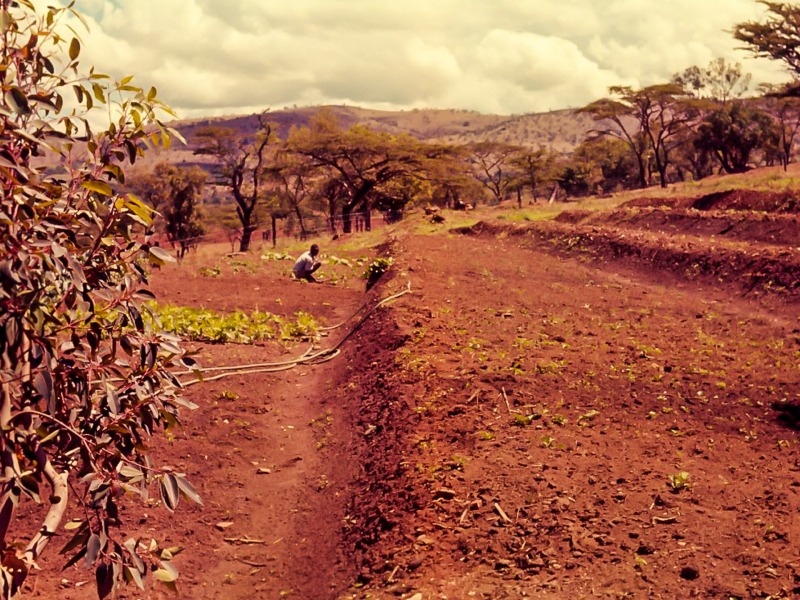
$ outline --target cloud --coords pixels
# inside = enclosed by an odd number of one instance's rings
[[[693,65],[703,66],[718,56],[743,63],[757,81],[775,81],[784,76],[780,64],[752,58],[740,50],[729,32],[736,23],[763,17],[763,7],[752,0],[672,0],[607,0],[601,6],[591,0],[436,0],[291,0],[78,0],[76,7],[90,19],[91,33],[84,35],[85,61],[117,77],[135,73],[139,85],[156,85],[165,100],[183,115],[235,113],[258,107],[330,103],[344,103],[383,108],[439,107],[515,113],[583,105],[604,95],[609,85],[648,85],[668,80],[673,74]]]

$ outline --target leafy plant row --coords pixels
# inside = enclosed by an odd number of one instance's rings
[[[277,339],[285,341],[290,340],[314,338],[319,334],[319,326],[313,316],[303,311],[297,312],[292,320],[271,313],[258,311],[247,313],[239,310],[223,314],[209,309],[151,303],[151,309],[164,331],[174,333],[185,339],[194,341],[249,343]]]

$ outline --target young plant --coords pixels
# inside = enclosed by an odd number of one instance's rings
[[[689,480],[690,475],[687,471],[682,471],[668,476],[668,485],[672,493],[677,493],[690,487]]]
[[[548,436],[542,436],[540,439],[540,445],[545,448],[552,448],[554,445],[556,441],[554,437]]]
[[[389,257],[377,257],[367,267],[362,277],[367,280],[366,286],[367,290],[371,289],[384,274],[386,273],[393,263],[393,258]]]

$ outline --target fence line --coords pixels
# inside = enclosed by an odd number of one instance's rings
[[[305,215],[303,222],[307,238],[327,233],[334,234],[342,233],[345,219],[341,214],[331,215]],[[358,211],[348,214],[352,233],[358,233],[366,231],[366,223],[370,222],[370,229],[387,224],[392,221],[388,213],[380,211]],[[174,248],[178,247],[182,244],[187,244],[193,249],[211,237],[212,241],[218,237],[205,234],[183,239],[170,240],[166,233],[159,233],[150,237],[154,246],[169,244]],[[288,231],[279,225],[276,228],[276,237],[280,239],[299,239],[303,237],[295,214],[291,214],[295,221],[292,228]],[[272,226],[267,223],[252,230],[252,239],[276,243],[272,238]],[[240,225],[234,230],[224,230],[228,243],[234,244],[241,239],[243,231]]]

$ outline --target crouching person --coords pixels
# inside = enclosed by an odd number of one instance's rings
[[[299,280],[305,280],[311,282],[317,282],[313,275],[320,267],[322,263],[316,258],[319,254],[319,248],[317,244],[312,244],[309,251],[303,253],[296,261],[293,268],[293,276]]]

